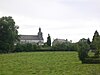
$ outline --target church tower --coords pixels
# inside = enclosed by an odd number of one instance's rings
[[[39,28],[38,36],[41,41],[43,39],[42,35],[41,28]]]

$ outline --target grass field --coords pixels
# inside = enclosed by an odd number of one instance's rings
[[[81,64],[80,60],[79,62],[78,56],[76,52],[27,52],[23,53],[19,53],[5,54],[0,54],[0,75],[100,75],[100,64]]]

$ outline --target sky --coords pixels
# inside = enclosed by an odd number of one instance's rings
[[[12,16],[16,23],[19,27],[18,32],[19,30],[19,34],[23,35],[37,35],[39,27],[41,27],[43,33],[44,41],[48,40],[47,39],[48,34],[50,34],[52,41],[57,38],[60,39],[66,39],[74,41],[72,42],[76,42],[78,41],[82,38],[90,38],[90,40],[91,40],[96,29],[100,34],[100,0],[0,0],[0,17],[5,16]]]

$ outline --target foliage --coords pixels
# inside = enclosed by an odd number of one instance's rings
[[[91,46],[92,51],[96,54],[94,54],[95,57],[99,57],[100,53],[100,37],[98,31],[96,30],[93,37],[92,41]]]
[[[57,44],[52,46],[52,49],[55,50],[66,50],[67,48],[66,49],[66,44],[64,43],[57,43]]]
[[[95,50],[94,50],[96,58],[97,57],[99,57],[100,55],[100,35],[99,37],[95,37],[94,41],[92,42],[92,46],[93,46]]]
[[[96,37],[99,37],[99,34],[97,30],[94,32],[94,33],[91,45],[90,45],[92,50],[96,50],[96,47],[94,45],[94,43],[93,43]]]
[[[80,40],[78,44],[79,44],[79,51],[78,49],[79,58],[82,62],[83,63],[100,63],[100,62],[97,61],[100,61],[100,60],[95,60],[97,59],[97,56],[99,59],[100,51],[100,37],[98,32],[96,31],[95,31],[92,41],[91,43],[88,37],[88,39],[84,39],[84,38]],[[88,55],[90,48],[93,52],[94,50],[95,55],[94,53],[95,56],[96,58],[91,58],[94,57],[94,56],[91,57],[92,56],[88,56]],[[92,53],[92,54],[93,54],[93,53]]]
[[[15,26],[15,22],[13,18],[10,16],[7,17],[4,17],[0,18],[0,52],[3,53],[1,52],[5,53],[10,52],[14,50],[14,46],[15,42],[19,41],[18,40],[18,30],[17,32],[18,26]]]
[[[85,58],[84,63],[91,64],[100,64],[100,58],[88,57],[89,58]]]
[[[42,47],[48,47],[47,42],[45,42],[43,46],[42,44]]]
[[[23,50],[23,44],[17,43],[17,46],[16,44],[14,52],[22,52]]]
[[[20,53],[2,54],[0,56],[0,75],[100,75],[100,64],[81,64],[81,62],[79,61],[77,52],[24,52]]]
[[[87,42],[90,46],[91,42],[89,38],[88,37]]]
[[[90,49],[90,45],[86,42],[80,42],[78,43],[79,47],[78,45],[79,50],[78,48],[78,53],[79,59],[83,62],[84,61],[87,56],[88,58],[88,53]]]
[[[14,53],[15,52],[28,52],[35,51],[41,48],[40,47],[39,45],[29,43],[23,44],[18,43],[16,46]]]
[[[78,47],[77,43],[63,42],[65,43],[58,43],[52,46],[52,49],[55,50],[59,50],[72,51],[77,51]]]
[[[99,35],[99,34],[97,30],[94,32],[94,33],[92,41],[94,41],[95,38],[100,36]]]
[[[51,46],[51,38],[49,34],[48,33],[47,41],[47,45],[50,46]]]
[[[78,44],[76,43],[69,43],[67,46],[67,50],[70,51],[77,51],[78,49]]]

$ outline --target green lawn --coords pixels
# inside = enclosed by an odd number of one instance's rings
[[[79,62],[78,56],[76,52],[27,52],[23,53],[19,53],[5,54],[0,54],[0,75],[100,75],[100,64],[81,64],[80,60]]]

